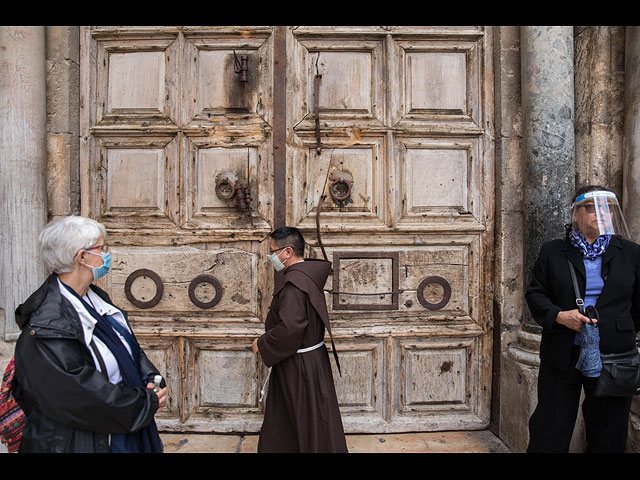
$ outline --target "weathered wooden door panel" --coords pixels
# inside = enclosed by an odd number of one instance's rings
[[[273,272],[265,263],[266,238],[273,222],[272,95],[272,28],[198,27],[83,27],[81,68],[83,140],[81,145],[83,213],[106,224],[114,257],[111,274],[102,282],[115,303],[127,310],[143,346],[165,375],[170,388],[169,405],[159,416],[161,427],[176,430],[256,431],[262,419],[258,391],[264,372],[251,353],[251,341],[263,331],[264,310],[262,298],[268,298],[273,282]]]
[[[114,258],[111,273],[102,283],[117,304],[128,310],[138,336],[154,362],[165,372],[171,392],[168,406],[159,418],[162,428],[179,431],[258,431],[263,416],[259,396],[267,370],[251,354],[250,341],[261,333],[273,286],[273,270],[266,260],[268,232],[279,222],[300,227],[310,244],[308,255],[322,256],[315,230],[318,204],[322,197],[321,236],[334,270],[324,289],[341,359],[342,375],[334,374],[346,431],[375,432],[478,428],[488,425],[491,363],[491,262],[487,260],[492,234],[491,29],[467,27],[83,27],[81,66],[82,102],[81,182],[83,213],[106,224]],[[274,91],[283,77],[286,81],[286,124],[275,121]],[[285,169],[274,168],[276,149],[285,148]],[[286,30],[286,46],[282,52],[274,37],[278,29]],[[273,213],[283,206],[275,202],[286,202],[283,219]],[[281,178],[286,191],[277,190]]]
[[[491,264],[484,259],[491,245],[493,196],[490,106],[490,32],[480,29],[417,27],[299,27],[289,30],[287,50],[294,60],[288,64],[287,79],[295,79],[287,101],[288,144],[287,171],[289,200],[287,222],[304,230],[312,245],[312,256],[323,255],[315,235],[316,215],[322,198],[322,239],[327,256],[333,263],[333,274],[325,286],[326,298],[341,358],[342,377],[334,370],[346,430],[363,432],[481,428],[489,424],[491,316],[488,284]]]

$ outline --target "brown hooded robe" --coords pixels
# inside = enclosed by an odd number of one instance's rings
[[[285,269],[283,280],[275,287],[271,306],[265,322],[265,333],[258,340],[258,346],[263,363],[271,369],[263,423],[259,439],[258,453],[279,452],[348,452],[327,349],[324,345],[314,350],[297,354],[298,349],[310,347],[324,341],[325,327],[331,333],[323,289],[332,265],[326,260],[306,259]],[[334,355],[337,362],[337,355],[333,347]]]

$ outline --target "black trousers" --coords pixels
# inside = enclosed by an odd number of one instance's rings
[[[584,377],[575,367],[579,356],[579,347],[575,346],[572,351],[571,366],[565,373],[541,362],[538,380],[538,404],[529,421],[529,430],[530,440],[527,453],[564,453],[568,451],[578,411],[581,391],[584,387],[585,398],[582,404],[587,444],[586,452],[594,452],[620,453],[624,452],[626,445],[630,409],[632,397],[594,397],[593,392],[597,379]]]

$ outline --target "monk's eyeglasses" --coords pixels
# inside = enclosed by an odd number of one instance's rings
[[[274,254],[273,253],[284,249],[285,248],[289,247],[293,249],[294,248],[290,245],[285,245],[285,246],[277,248],[273,250],[270,250],[270,254]]]

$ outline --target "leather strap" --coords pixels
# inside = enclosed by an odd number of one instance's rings
[[[581,297],[579,291],[575,270],[570,260],[568,258],[567,261],[570,269],[574,290],[576,298],[576,304],[580,313],[584,315],[584,301]]]
[[[587,316],[590,320],[590,323],[597,327],[599,320],[599,314],[597,310],[594,306],[590,305],[585,310],[584,305],[584,300],[580,297],[575,270],[570,260],[566,259],[569,265],[573,285],[576,298],[576,304],[580,313]],[[593,322],[594,317],[596,319],[596,323]]]

